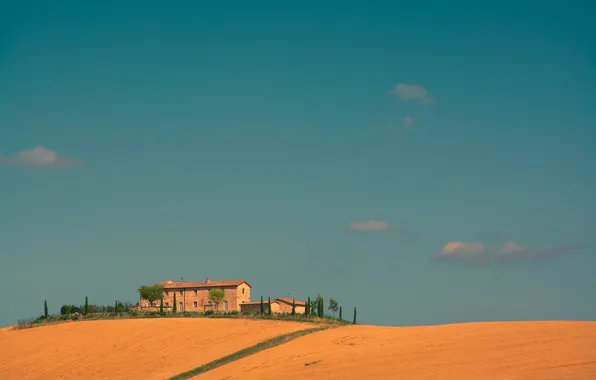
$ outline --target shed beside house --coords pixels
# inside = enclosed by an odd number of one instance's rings
[[[291,313],[292,311],[293,302],[295,302],[295,310],[296,314],[304,314],[306,305],[304,301],[297,300],[293,300],[290,298],[277,298],[271,301],[271,313]],[[260,313],[260,301],[252,301],[240,304],[240,308],[241,312]],[[263,300],[264,308],[264,312],[267,313],[268,311],[268,300]]]

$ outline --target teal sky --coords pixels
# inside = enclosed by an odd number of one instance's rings
[[[428,324],[483,320],[596,319],[596,249],[596,23],[596,6],[587,1],[409,2],[210,2],[137,2],[123,1],[4,2],[0,4],[0,289],[0,326],[42,313],[45,298],[54,313],[62,303],[112,303],[116,299],[137,301],[137,286],[164,280],[245,279],[253,285],[253,298],[288,296],[304,299],[318,293],[338,299],[348,311],[357,304],[360,322],[391,325]]]

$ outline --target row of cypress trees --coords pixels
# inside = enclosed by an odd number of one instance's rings
[[[87,315],[89,311],[88,296],[85,297],[85,302],[83,310],[83,315]],[[48,310],[47,300],[44,300],[44,311],[43,315],[44,319],[48,319],[49,315]],[[116,303],[116,311],[118,305]]]
[[[316,316],[320,318],[324,318],[324,305],[323,298],[319,296],[315,302],[317,303],[316,308]],[[315,307],[314,302],[311,302],[311,298],[309,296],[305,308],[304,316],[311,316],[315,314]],[[353,324],[357,324],[357,313],[356,306],[354,306]],[[339,320],[343,320],[343,310],[341,306],[339,308]]]
[[[263,298],[263,296],[261,296],[260,301],[260,314],[265,314],[265,306]],[[267,305],[268,305],[267,311],[267,315],[271,315],[272,314],[271,307],[271,302],[270,297],[268,297],[268,301]]]

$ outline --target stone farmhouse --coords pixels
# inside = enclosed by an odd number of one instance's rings
[[[216,288],[224,290],[224,299],[218,307],[218,311],[240,311],[240,304],[250,301],[250,297],[251,285],[244,280],[234,280],[212,281],[208,276],[204,282],[172,281],[165,281],[158,283],[164,287],[164,293],[163,298],[164,306],[169,308],[173,307],[174,297],[176,293],[177,311],[181,312],[188,311],[200,311],[215,310],[215,306],[209,299],[209,290]],[[141,297],[139,304],[142,307],[149,307],[150,303]]]
[[[165,308],[172,308],[174,301],[174,294],[176,294],[177,312],[192,311],[198,311],[202,312],[210,310],[215,310],[215,306],[209,299],[209,291],[215,288],[224,290],[224,299],[218,307],[218,311],[260,312],[260,301],[251,301],[250,296],[252,287],[246,280],[234,280],[212,281],[208,276],[204,282],[176,281],[165,281],[158,283],[164,287],[163,303]],[[298,300],[293,300],[289,298],[277,298],[271,301],[271,313],[291,313],[293,302],[295,302],[295,310],[297,314],[302,314],[305,312],[306,302]],[[150,302],[140,297],[139,307],[150,307]],[[268,312],[268,300],[264,300],[264,311]]]

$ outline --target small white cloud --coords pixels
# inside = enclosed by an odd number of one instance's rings
[[[470,242],[451,241],[446,243],[442,249],[438,254],[441,257],[468,258],[472,258],[477,257],[485,252],[484,246],[480,243]]]
[[[414,123],[414,121],[413,117],[407,115],[401,119],[402,124],[408,126]]]
[[[400,83],[390,92],[397,95],[399,99],[407,101],[419,101],[423,103],[432,103],[433,99],[429,95],[427,90],[422,86],[414,84],[410,84]]]
[[[527,251],[527,250],[519,246],[515,243],[512,241],[508,241],[503,244],[498,252],[499,255],[512,255],[522,253]]]
[[[370,221],[354,222],[350,224],[350,229],[354,231],[384,231],[390,228],[387,222],[383,221],[368,220]]]
[[[82,165],[82,162],[74,159],[60,156],[56,151],[50,150],[40,146],[38,146],[33,149],[21,151],[12,157],[4,157],[0,156],[0,165],[36,168],[56,168],[76,166]]]
[[[520,260],[530,260],[546,258],[582,249],[585,245],[578,244],[556,247],[544,250],[536,250],[523,247],[512,241],[508,241],[504,243],[497,249],[487,249],[480,243],[468,243],[456,241],[451,241],[444,245],[444,247],[437,253],[437,257],[445,259],[456,259],[477,262],[483,262],[497,260],[511,260],[515,259]]]

